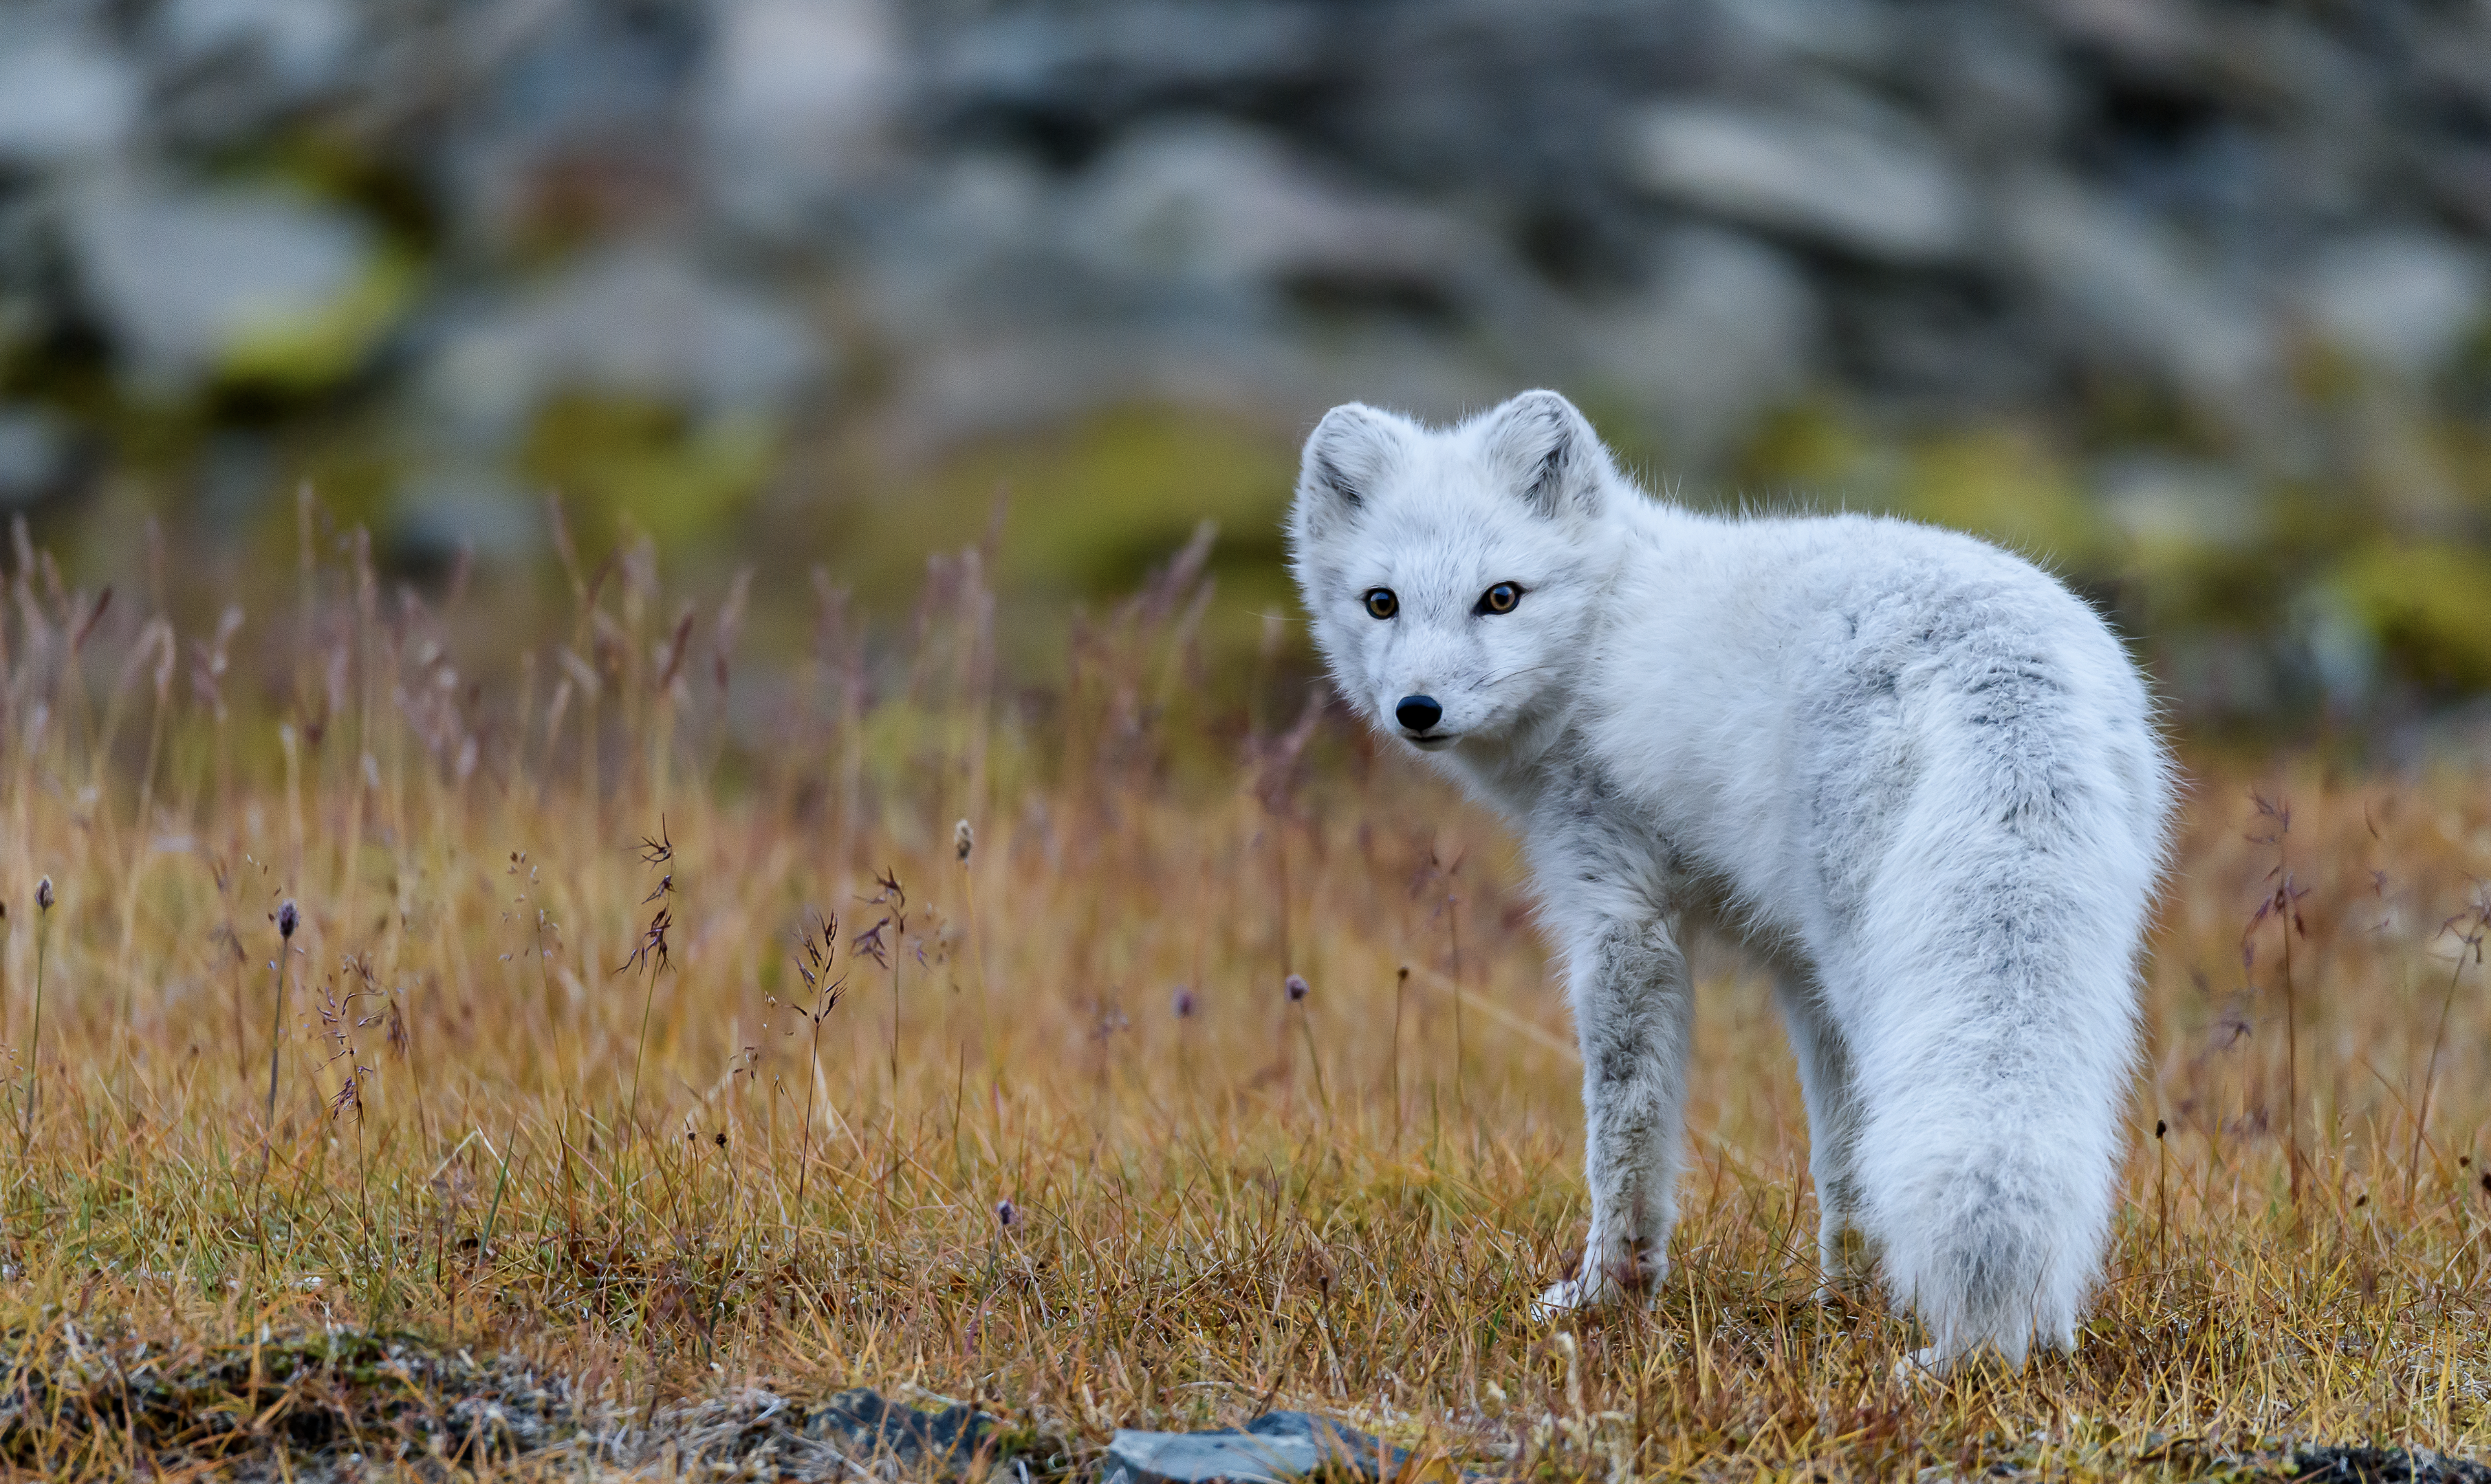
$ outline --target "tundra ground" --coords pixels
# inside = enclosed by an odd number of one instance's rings
[[[2482,965],[2491,792],[2462,770],[2376,777],[2294,759],[2197,763],[2144,998],[2150,1038],[2115,1253],[2079,1348],[2015,1373],[1898,1381],[1914,1327],[1874,1305],[1818,1301],[1801,1095],[1762,981],[1726,949],[1704,956],[1688,1176],[1672,1276],[1649,1309],[1534,1324],[1528,1310],[1580,1232],[1578,1062],[1502,828],[1271,678],[1226,676],[1191,643],[1207,602],[1195,555],[1077,631],[1047,684],[1004,684],[977,560],[940,564],[914,626],[883,644],[826,594],[809,618],[731,593],[669,595],[645,548],[571,576],[571,610],[545,633],[387,591],[347,541],[272,616],[189,631],[130,602],[109,617],[20,545],[0,702],[0,994],[10,1056],[0,1317],[11,1353],[0,1453],[21,1474],[389,1472],[579,1475],[595,1460],[559,1440],[773,1395],[818,1400],[850,1385],[974,1401],[1009,1420],[1034,1469],[1082,1468],[1117,1427],[1217,1426],[1279,1405],[1325,1411],[1476,1467],[1551,1477],[2196,1476],[2327,1442],[2491,1453],[2490,1009]],[[488,1426],[456,1408],[495,1389],[560,1401]]]

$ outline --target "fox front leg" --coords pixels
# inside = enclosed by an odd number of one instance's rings
[[[1675,1190],[1683,1158],[1683,1111],[1692,999],[1685,960],[1667,923],[1652,920],[1602,928],[1568,952],[1568,987],[1583,1057],[1587,1179],[1592,1207],[1591,1225],[1577,1271],[1545,1291],[1535,1309],[1541,1316],[1656,1290],[1667,1267],[1667,1246],[1676,1217]]]

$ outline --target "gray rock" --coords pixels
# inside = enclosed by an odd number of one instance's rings
[[[1278,1411],[1256,1418],[1243,1430],[1227,1429],[1198,1433],[1164,1433],[1119,1429],[1101,1469],[1101,1484],[1275,1484],[1328,1469],[1369,1481],[1398,1473],[1411,1455],[1359,1430],[1301,1411]]]
[[[932,106],[974,126],[1067,118],[1104,128],[1144,110],[1240,98],[1303,84],[1329,70],[1326,18],[1318,6],[1251,0],[1128,0],[1120,4],[1068,8],[991,7],[977,20],[941,37],[928,63]]]
[[[1874,70],[1890,63],[1901,35],[1891,9],[1871,0],[1732,0],[1715,6],[1723,20],[1768,49],[1807,60],[1860,70]]]
[[[1868,257],[1899,262],[1935,262],[1960,256],[1972,243],[1973,214],[1969,197],[1941,154],[1920,142],[1879,135],[1846,125],[1727,104],[1671,103],[1647,107],[1632,121],[1627,169],[1639,186],[1664,198],[1743,223],[1812,239]]]
[[[800,227],[807,214],[883,162],[893,117],[906,98],[912,67],[889,0],[717,0],[718,26],[696,84],[704,150],[711,163],[712,189],[735,219],[757,229],[782,234]]]
[[[72,459],[72,432],[64,420],[40,408],[0,404],[0,506],[21,506],[52,491],[67,476]]]
[[[135,127],[142,99],[141,75],[128,59],[85,28],[58,23],[34,7],[0,12],[0,163],[47,164],[108,153],[120,147]]]
[[[2126,454],[2103,460],[2090,480],[2105,514],[2130,538],[2148,550],[2165,552],[2194,548],[2237,550],[2248,547],[2264,534],[2265,509],[2255,484],[2236,467],[2152,455]]]
[[[131,179],[110,179],[89,188],[71,213],[78,282],[138,384],[158,393],[175,393],[212,377],[256,339],[296,333],[336,313],[374,270],[377,243],[371,230],[353,217],[295,194],[272,190],[214,190]]]
[[[933,1413],[887,1401],[870,1388],[859,1388],[838,1394],[804,1419],[805,1437],[830,1443],[854,1465],[895,1464],[913,1472],[930,1471],[947,1478],[965,1474],[989,1447],[996,1420],[965,1404],[954,1404]]]
[[[1702,466],[1749,425],[1761,411],[1803,388],[1812,372],[1821,313],[1813,288],[1785,254],[1752,240],[1725,232],[1687,230],[1667,241],[1653,281],[1636,297],[1599,309],[1586,335],[1589,367],[1619,395],[1653,412],[1669,437],[1672,460]]]
[[[2479,324],[2485,308],[2486,270],[2482,255],[2435,234],[2387,231],[2330,245],[2315,260],[2301,286],[2301,300],[2316,328],[2331,342],[2380,369],[2405,376],[2425,374],[2447,364]]]
[[[1442,212],[1360,191],[1311,166],[1266,133],[1208,119],[1137,131],[1096,165],[1066,209],[1070,235],[1078,256],[1108,274],[1228,288],[1311,280],[1443,285],[1458,275],[1466,245],[1459,225]]]
[[[2253,403],[2269,389],[2275,362],[2271,328],[2250,295],[2201,265],[2166,224],[2126,209],[2063,179],[2036,176],[2017,183],[2006,195],[2003,215],[2009,246],[2081,342],[2102,359],[2139,361],[2171,376],[2183,389],[2232,411]]]
[[[2297,1449],[2292,1460],[2295,1478],[2316,1484],[2491,1484],[2491,1465],[2400,1447],[2354,1446],[2327,1446]]]
[[[463,548],[488,558],[518,560],[534,555],[543,543],[538,501],[509,479],[489,469],[453,467],[428,473],[410,482],[396,499],[389,536],[396,561],[444,565]]]
[[[492,443],[507,438],[545,396],[564,388],[649,396],[706,413],[782,410],[790,398],[828,367],[829,354],[795,308],[756,289],[721,281],[661,245],[641,242],[602,251],[517,303],[483,314],[450,336],[425,372],[430,406],[465,443]]]
[[[256,85],[272,91],[279,101],[311,96],[340,81],[358,37],[357,15],[339,0],[168,0],[157,16],[155,39],[165,65],[184,70],[218,64],[239,65]]]

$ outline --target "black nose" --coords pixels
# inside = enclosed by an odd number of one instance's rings
[[[1442,718],[1443,709],[1432,697],[1421,694],[1406,696],[1399,701],[1395,709],[1395,718],[1404,729],[1416,733],[1423,733],[1433,728]]]

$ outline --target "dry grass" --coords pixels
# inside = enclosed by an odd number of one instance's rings
[[[0,713],[6,1040],[14,1048],[0,1316],[13,1353],[0,1449],[16,1469],[107,1475],[335,1444],[359,1425],[300,1377],[303,1335],[407,1334],[440,1356],[506,1354],[621,1417],[759,1383],[806,1397],[859,1383],[975,1398],[1084,1458],[1116,1427],[1230,1423],[1273,1404],[1345,1412],[1395,1437],[1547,1476],[1883,1477],[1992,1467],[2098,1477],[2183,1476],[2284,1441],[2386,1440],[2476,1455],[2491,1448],[2480,1126],[2491,1098],[2491,1006],[2475,954],[2491,805],[2476,777],[2340,778],[2301,764],[2198,778],[2147,995],[2153,1045],[2115,1257],[2080,1350],[2021,1372],[1911,1388],[1892,1379],[1911,1327],[1879,1312],[1816,1305],[1802,1102],[1763,988],[1723,953],[1704,970],[1690,1171],[1672,1278],[1655,1309],[1536,1326],[1526,1307],[1579,1233],[1577,1064],[1501,829],[1330,719],[1216,700],[1243,684],[1202,674],[1187,639],[1203,596],[1186,565],[1078,639],[1061,683],[1040,693],[998,684],[976,559],[941,567],[907,644],[869,654],[830,600],[779,655],[735,656],[736,616],[672,606],[645,552],[573,579],[570,631],[549,641],[383,594],[347,548],[271,621],[192,634],[67,590],[20,542]],[[319,1384],[420,1384],[359,1351]],[[131,1389],[180,1370],[211,1397],[142,1407]]]

